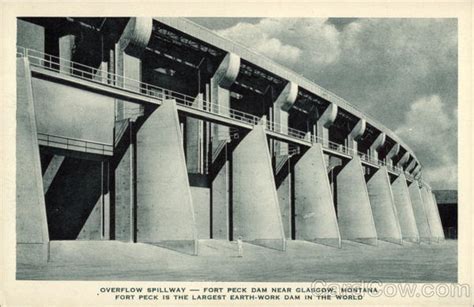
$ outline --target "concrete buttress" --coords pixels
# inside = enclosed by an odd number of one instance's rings
[[[442,239],[444,239],[444,235],[442,227],[440,223],[438,209],[433,199],[432,193],[425,185],[421,189],[421,194],[427,218],[430,231],[431,242],[438,242]]]
[[[328,178],[321,144],[316,143],[302,156],[295,166],[295,216],[295,239],[311,241],[336,247],[341,247],[341,240],[330,186]]]
[[[361,161],[358,156],[354,156],[342,169],[337,176],[337,210],[339,227],[342,239],[352,240],[364,243],[377,245],[377,234],[375,226],[367,188],[362,169]]]
[[[176,104],[174,100],[165,100],[162,105],[151,114],[137,133],[137,242],[149,243],[182,251],[193,254],[197,254],[198,246],[193,204],[189,183]]]
[[[264,129],[263,125],[257,125],[253,129],[237,146],[233,153],[233,200],[232,204],[233,212],[233,228],[234,238],[241,236],[244,241],[255,244],[279,250],[286,250],[286,244],[272,167]]]
[[[421,191],[419,187],[417,181],[410,183],[409,188],[410,197],[412,204],[413,210],[417,226],[420,238],[420,242],[431,242],[430,226],[429,226],[425,208],[423,203]]]
[[[29,68],[29,62],[25,59],[17,59],[17,111],[16,115],[17,123],[16,148],[16,163],[17,167],[16,176],[16,217],[17,263],[38,264],[47,262],[49,250],[49,237],[44,193],[39,149],[37,136],[34,103],[32,91],[31,74]]]
[[[406,241],[412,242],[419,243],[420,237],[417,226],[412,204],[405,176],[402,172],[395,180],[392,184],[392,190],[394,198],[395,206],[397,210],[398,218],[400,224],[400,228],[402,233],[402,239]]]
[[[433,200],[434,207],[436,211],[437,223],[438,227],[437,232],[438,230],[438,237],[440,241],[444,241],[445,239],[444,232],[440,215],[436,198],[434,193],[432,192],[431,192]]]
[[[394,243],[401,244],[402,242],[402,235],[398,219],[397,211],[395,207],[393,194],[391,188],[389,176],[385,166],[381,166],[367,182],[367,188],[378,238],[378,239]]]

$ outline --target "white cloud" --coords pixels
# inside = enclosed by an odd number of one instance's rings
[[[433,95],[420,98],[412,103],[410,109],[406,114],[405,120],[395,132],[397,134],[408,143],[412,144],[412,148],[424,167],[423,177],[435,188],[457,188],[457,168],[456,157],[452,156],[456,154],[455,148],[457,145],[456,128],[457,122],[451,111],[447,111],[439,95]]]
[[[304,19],[284,18],[280,19],[266,18],[255,24],[241,22],[232,27],[218,31],[217,33],[223,36],[241,43],[264,55],[269,57],[283,64],[291,66],[298,61],[313,65],[326,65],[336,62],[339,55],[339,33],[334,26],[326,23],[326,19]]]

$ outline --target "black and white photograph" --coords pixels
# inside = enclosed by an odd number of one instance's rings
[[[458,228],[459,150],[459,95],[460,25],[457,17],[349,17],[335,14],[328,16],[228,16],[115,14],[85,15],[68,11],[66,15],[16,15],[15,41],[7,42],[16,49],[15,70],[7,73],[16,91],[12,100],[14,111],[14,234],[14,281],[44,284],[50,282],[87,282],[98,286],[89,295],[109,304],[248,303],[348,303],[389,295],[388,284],[400,295],[397,285],[414,284],[413,298],[442,296],[446,289],[470,301],[471,289],[459,275],[459,255],[471,246],[458,244],[458,237],[472,238],[468,228]],[[429,293],[424,285],[440,284]]]

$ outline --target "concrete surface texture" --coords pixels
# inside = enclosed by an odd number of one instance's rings
[[[364,242],[370,244],[377,244],[377,234],[373,218],[373,216],[366,184],[363,173],[360,157],[356,156],[344,166],[337,176],[337,211],[339,227],[342,239],[346,239]]]
[[[167,246],[171,248],[182,248],[191,253],[195,253],[197,248],[196,237],[197,239],[193,204],[186,167],[182,139],[175,102],[171,100],[165,100],[163,105],[154,111],[143,125],[137,134],[137,201],[139,205],[137,209],[137,241]]]
[[[51,246],[51,261],[45,266],[18,266],[17,279],[74,280],[184,281],[194,281],[283,282],[296,282],[307,283],[309,287],[314,280],[323,280],[329,282],[359,282],[363,281],[400,282],[457,282],[457,240],[447,240],[442,244],[416,244],[408,243],[401,245],[381,241],[377,247],[344,240],[341,249],[303,241],[289,241],[286,252],[266,248],[243,242],[243,257],[237,257],[237,243],[217,240],[200,240],[200,256],[195,257],[167,249],[140,243],[133,244],[114,241],[52,241]]]
[[[203,121],[198,119],[187,117],[186,120],[186,131],[185,135],[186,145],[186,158],[187,168],[189,173],[203,173],[203,163],[204,159],[203,154],[204,149],[203,146]],[[203,95],[200,93],[192,104],[198,108],[202,108],[203,104]]]
[[[335,209],[332,195],[326,170],[321,144],[314,144],[301,158],[297,163],[295,167],[295,215],[296,213],[295,227],[296,239],[316,242],[336,247],[340,247],[341,242]]]
[[[36,127],[35,112],[33,97],[31,80],[28,61],[24,59],[17,59],[16,63],[17,73],[17,126],[16,159],[17,174],[16,181],[16,211],[17,221],[16,225],[17,255],[17,263],[43,263],[47,261],[48,256],[49,240],[47,220],[39,150]]]
[[[378,239],[400,244],[402,243],[402,235],[394,202],[389,176],[386,167],[382,166],[367,182],[367,188]]]
[[[397,210],[398,218],[402,235],[403,240],[415,242],[419,242],[420,238],[417,226],[412,204],[406,180],[404,173],[394,180],[392,184],[392,191],[393,193],[395,206]]]
[[[291,179],[291,174],[289,173],[283,180],[280,184],[277,189],[278,203],[280,208],[280,212],[285,236],[285,238],[291,238],[293,229],[292,228],[292,216],[293,214],[291,201],[292,203],[291,186],[292,186]]]
[[[437,232],[439,240],[441,240],[441,241],[445,239],[445,235],[443,229],[443,225],[442,223],[438,205],[436,197],[433,191],[431,190],[430,190],[432,198],[433,204],[432,204],[434,208],[433,210],[435,215],[436,215],[437,221]]]
[[[437,206],[434,202],[433,198],[432,193],[427,187],[423,186],[421,189],[421,193],[424,206],[429,226],[430,230],[431,240],[438,241],[444,239],[444,233],[440,221]]]
[[[285,237],[283,229],[273,172],[265,134],[263,126],[258,125],[242,140],[233,152],[233,226],[234,238],[241,236],[243,240],[249,242],[281,250],[285,250]]]
[[[414,182],[409,185],[409,192],[415,218],[417,227],[421,241],[429,242],[431,239],[430,224],[429,226],[427,216],[420,189],[417,182]]]
[[[114,172],[115,172],[115,239],[126,242],[133,241],[135,236],[134,205],[134,186],[133,181],[134,171],[133,146],[133,141],[131,145],[126,145],[125,151],[120,158],[117,158],[118,162]]]
[[[108,144],[113,144],[114,110],[114,99],[103,95],[97,94],[93,92],[37,78],[33,78],[33,93],[36,113],[37,131],[45,134],[62,136]]]

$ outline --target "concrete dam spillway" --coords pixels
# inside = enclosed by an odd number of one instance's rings
[[[16,66],[17,94],[17,199],[16,203],[17,263],[40,264],[49,261],[51,241],[117,240],[122,242],[151,244],[191,255],[199,255],[199,240],[241,241],[284,252],[289,240],[299,240],[340,248],[345,239],[376,246],[379,239],[395,244],[443,242],[444,235],[435,197],[428,183],[422,180],[422,166],[413,151],[389,129],[343,99],[292,71],[238,44],[223,38],[185,18],[24,18],[18,19],[18,32]]]

